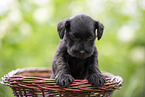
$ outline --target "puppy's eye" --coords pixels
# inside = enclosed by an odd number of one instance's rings
[[[70,38],[73,39],[75,38],[74,35],[70,35]]]
[[[75,35],[70,35],[70,38],[73,40],[79,40],[79,38],[74,36]]]
[[[94,38],[95,37],[91,36],[87,39],[89,40],[93,40]]]

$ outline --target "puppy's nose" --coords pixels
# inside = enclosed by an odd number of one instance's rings
[[[80,54],[84,54],[85,52],[86,51],[82,50],[81,49]]]

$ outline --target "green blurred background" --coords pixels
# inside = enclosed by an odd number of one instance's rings
[[[145,12],[145,0],[0,0],[0,77],[1,77],[9,72],[18,68],[33,67],[51,67],[52,60],[60,40],[58,34],[56,30],[57,22],[61,20],[72,16],[81,13],[85,13],[100,21],[104,24],[105,28],[104,35],[100,41],[95,41],[97,47],[99,52],[99,66],[102,71],[106,71],[120,76],[124,79],[124,83],[123,88],[114,92],[113,97],[143,97],[143,93],[145,92],[145,71],[144,73],[145,67]],[[12,91],[9,87],[0,84],[0,97],[13,97]]]

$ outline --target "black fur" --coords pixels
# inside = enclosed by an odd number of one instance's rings
[[[100,22],[93,19],[89,16],[85,14],[81,14],[74,16],[75,17],[68,18],[59,22],[57,28],[59,35],[61,39],[52,64],[52,74],[51,78],[55,79],[57,84],[58,84],[63,87],[69,87],[70,85],[74,80],[75,79],[83,79],[87,78],[90,83],[94,86],[103,86],[105,79],[101,73],[98,67],[98,54],[97,49],[94,42],[96,38],[100,39],[103,33],[103,28],[104,30],[103,24],[100,23]],[[96,28],[97,30],[97,36],[96,33]]]

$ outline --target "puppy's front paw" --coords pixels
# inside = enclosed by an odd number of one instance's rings
[[[88,80],[93,86],[98,87],[102,87],[104,85],[105,81],[105,79],[103,75],[100,75],[96,73],[92,73],[94,74],[89,74],[87,78]]]
[[[69,87],[70,85],[74,80],[74,78],[69,74],[60,74],[62,75],[58,74],[55,78],[56,83],[61,86],[64,87]]]

